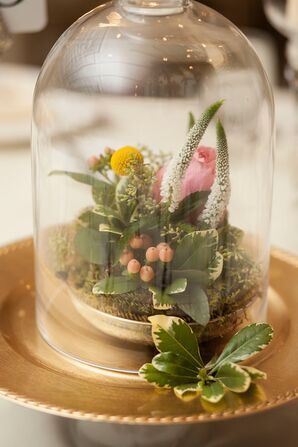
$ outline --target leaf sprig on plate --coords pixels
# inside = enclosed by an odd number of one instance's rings
[[[266,348],[273,338],[273,329],[269,324],[259,323],[248,325],[235,334],[226,345],[220,355],[216,355],[206,363],[202,358],[197,339],[189,325],[183,319],[162,315],[158,315],[148,318],[152,324],[152,334],[154,342],[159,354],[154,357],[151,363],[144,364],[139,371],[140,376],[157,387],[174,389],[175,395],[180,398],[199,396],[210,403],[217,403],[224,397],[226,390],[236,393],[245,393],[249,388],[251,384],[260,379],[266,379],[266,373],[250,366],[239,364]]]

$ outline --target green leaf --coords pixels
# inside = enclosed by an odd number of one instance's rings
[[[172,269],[172,278],[181,277],[185,277],[188,281],[191,284],[195,283],[199,285],[204,288],[209,286],[221,275],[223,268],[223,256],[218,252],[216,252],[215,257],[211,261],[207,269],[203,270],[189,269],[190,270],[178,269]]]
[[[238,363],[245,360],[255,354],[263,350],[271,341],[273,337],[273,329],[269,324],[261,323],[255,323],[245,327],[235,334],[227,344],[217,361],[214,369],[218,369],[223,363]]]
[[[107,218],[98,215],[93,213],[92,209],[88,209],[87,211],[83,211],[78,217],[78,219],[79,223],[92,229],[97,230],[98,230],[101,224],[106,224],[107,222]]]
[[[172,295],[178,295],[185,291],[187,284],[187,280],[184,278],[179,278],[173,281],[171,285],[167,287],[164,291],[159,288],[155,286],[150,286],[149,289],[152,293],[153,303],[154,308],[158,310],[169,310],[180,300],[175,296]]]
[[[199,324],[203,326],[207,325],[210,319],[210,314],[208,298],[206,294],[203,289],[198,286],[193,285],[191,288],[177,298],[176,302],[179,308],[181,309],[195,321]]]
[[[186,383],[184,378],[176,376],[172,376],[168,374],[158,371],[151,363],[147,363],[140,368],[139,373],[140,376],[147,381],[159,387],[168,388],[173,388],[182,384]]]
[[[50,172],[49,176],[56,175],[63,175],[67,176],[80,183],[87,185],[92,186],[92,192],[93,198],[96,203],[100,203],[102,204],[106,203],[110,203],[114,200],[115,190],[114,186],[105,181],[97,179],[97,178],[91,175],[87,174],[61,170],[57,170]]]
[[[189,112],[188,117],[188,131],[191,130],[195,123],[196,122],[194,114],[191,112]]]
[[[87,261],[94,264],[103,265],[108,265],[113,261],[114,257],[114,236],[112,236],[108,233],[99,232],[90,228],[80,228],[77,232],[75,237],[74,242],[76,249],[81,256]]]
[[[210,229],[212,230],[198,231],[185,235],[179,244],[176,249],[174,265],[174,269],[189,270],[207,270],[209,266],[214,259],[216,255],[218,243],[218,232],[214,229]]]
[[[183,357],[196,367],[203,367],[203,362],[199,350],[197,339],[189,325],[183,320],[179,318],[162,315],[156,315],[148,318],[152,325],[152,335],[156,348],[161,352],[173,352]]]
[[[56,175],[65,175],[80,183],[87,184],[85,185],[95,186],[100,189],[105,187],[107,186],[111,186],[107,183],[98,179],[95,177],[88,174],[71,172],[69,171],[60,170],[56,170],[49,173],[49,176]]]
[[[135,279],[129,277],[121,276],[110,276],[101,280],[94,285],[92,292],[95,294],[112,294],[110,295],[127,293],[135,290],[139,285],[139,281]]]
[[[182,277],[186,278],[189,284],[194,284],[194,283],[199,285],[202,287],[207,287],[210,283],[210,277],[209,272],[208,270],[204,271],[196,270],[195,269],[185,270],[173,269],[172,272],[172,278]]]
[[[248,373],[250,377],[252,382],[254,382],[258,380],[266,380],[267,378],[267,374],[264,372],[252,367],[241,365],[241,368]]]
[[[185,278],[177,278],[177,279],[173,281],[171,285],[170,285],[165,289],[165,293],[170,295],[172,294],[176,294],[184,292],[187,286],[187,279]]]
[[[223,386],[220,382],[216,381],[212,382],[210,382],[202,385],[202,399],[203,399],[211,403],[217,403],[224,397],[225,391]]]
[[[118,211],[118,210],[115,209],[102,204],[98,204],[94,207],[93,212],[96,214],[109,218],[114,218],[119,220],[120,221],[121,221],[121,217]]]
[[[171,222],[175,223],[180,222],[184,220],[192,213],[196,210],[203,209],[207,201],[210,191],[199,191],[190,194],[183,199],[180,203],[176,211],[171,214]]]
[[[99,227],[99,231],[102,232],[106,232],[114,234],[122,235],[122,230],[116,227],[114,227],[108,224],[100,224]]]
[[[175,302],[169,295],[164,292],[159,288],[154,286],[150,286],[148,290],[152,292],[153,306],[154,308],[158,310],[168,310],[172,308],[175,304]]]
[[[174,392],[175,394],[178,398],[186,400],[190,400],[196,397],[200,394],[201,394],[202,390],[201,384],[198,382],[194,383],[190,383],[182,385],[179,385],[174,388]]]
[[[153,230],[157,228],[160,228],[160,216],[156,213],[152,214],[150,214],[146,216],[142,216],[135,222],[133,223],[138,225],[139,230],[146,231]]]
[[[165,352],[157,355],[153,358],[152,363],[155,368],[159,371],[169,374],[173,376],[178,376],[182,377],[187,378],[189,382],[198,380],[198,369],[195,367],[188,360],[181,356],[171,352]]]
[[[205,369],[207,370],[211,370],[215,365],[218,358],[218,356],[219,355],[215,354],[214,355],[206,365],[205,363]]]
[[[232,391],[238,393],[243,393],[247,391],[250,386],[251,382],[250,375],[243,369],[238,365],[234,363],[224,363],[218,370],[215,377],[227,388]]]

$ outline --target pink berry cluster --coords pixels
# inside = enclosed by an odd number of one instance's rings
[[[172,262],[174,256],[174,252],[168,243],[161,242],[156,246],[152,246],[152,240],[148,235],[144,234],[139,236],[135,236],[130,240],[129,244],[130,248],[128,248],[123,251],[120,257],[120,261],[121,265],[126,266],[128,273],[133,274],[139,274],[142,281],[147,282],[151,282],[155,275],[153,268],[149,265],[142,266],[140,262],[134,258],[133,252],[129,249],[142,249],[146,250],[146,261],[151,264],[160,261],[166,263]]]

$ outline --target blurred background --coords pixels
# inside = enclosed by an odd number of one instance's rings
[[[14,62],[38,65],[42,63],[51,47],[64,30],[68,27],[79,17],[93,8],[104,2],[93,0],[48,0],[48,24],[44,30],[38,33],[38,39],[35,33],[27,34],[18,34],[14,39],[14,43],[10,50],[3,57],[4,61]],[[262,0],[207,0],[202,2],[218,11],[228,18],[244,31],[255,36],[256,39],[260,39],[260,46],[262,38],[264,41],[264,45],[273,46],[276,51],[275,57],[277,58],[278,64],[277,70],[278,74],[278,81],[283,83],[283,68],[285,63],[284,52],[286,39],[271,26],[265,16]]]
[[[30,144],[30,129],[32,96],[39,69],[50,49],[58,38],[78,17],[102,3],[96,0],[0,0],[0,187],[2,206],[5,211],[0,222],[0,245],[32,234]],[[276,175],[272,227],[272,241],[275,245],[298,254],[298,236],[296,230],[297,218],[287,219],[288,212],[298,216],[297,178],[298,158],[296,149],[297,137],[297,110],[298,72],[298,0],[205,0],[203,3],[217,10],[237,25],[249,38],[256,50],[263,64],[274,89],[276,103],[277,125]],[[11,182],[10,195],[6,195],[8,175]],[[18,207],[12,206],[14,200],[18,201]],[[6,6],[18,3],[14,8]]]

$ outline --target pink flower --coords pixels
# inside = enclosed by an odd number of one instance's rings
[[[90,170],[95,170],[97,165],[99,161],[98,157],[97,157],[94,155],[93,155],[89,157],[87,161],[88,166]]]
[[[196,150],[188,168],[187,168],[185,176],[182,183],[181,196],[180,200],[182,200],[193,192],[210,190],[213,184],[215,177],[216,149],[200,146]],[[161,200],[160,192],[160,188],[166,167],[164,166],[159,169],[156,175],[157,180],[154,186],[153,191],[154,196],[157,201]]]

